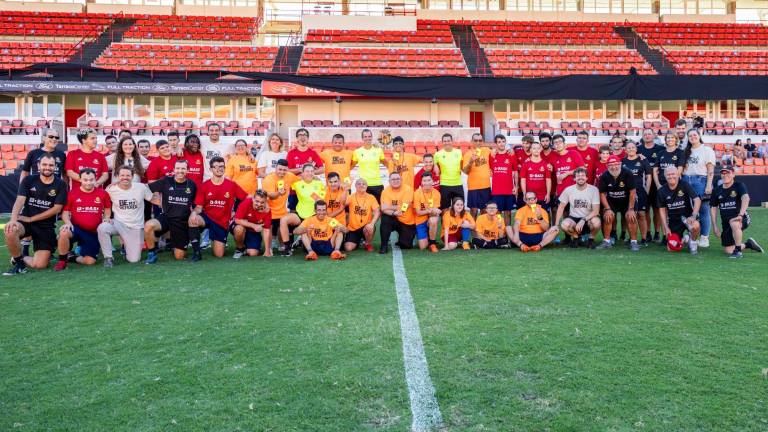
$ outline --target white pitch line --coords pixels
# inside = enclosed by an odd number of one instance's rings
[[[440,428],[443,422],[440,410],[435,395],[435,390],[430,377],[422,340],[419,324],[405,271],[400,247],[393,246],[393,267],[397,297],[403,348],[404,366],[410,401],[412,416],[411,430],[415,432],[431,431]]]

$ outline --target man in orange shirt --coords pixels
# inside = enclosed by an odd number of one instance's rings
[[[436,242],[438,224],[441,213],[440,206],[441,194],[433,188],[433,179],[430,173],[424,173],[421,177],[421,186],[418,190],[414,192],[414,200],[413,205],[416,216],[415,219],[417,240],[420,249],[423,250],[427,248],[433,253],[438,253]]]
[[[535,193],[531,192],[527,192],[524,197],[525,205],[516,211],[515,218],[515,223],[511,230],[507,227],[507,232],[512,242],[524,252],[532,251],[537,252],[554,240],[558,233],[557,227],[550,227],[548,213],[542,206],[537,203],[537,197]]]
[[[472,242],[475,248],[486,249],[508,248],[509,244],[506,235],[506,225],[503,217],[498,211],[498,205],[493,201],[489,201],[486,205],[484,214],[479,215],[476,221],[475,231],[476,235]]]
[[[398,173],[401,177],[403,185],[409,185],[413,184],[414,178],[415,168],[421,161],[420,157],[414,154],[405,152],[404,149],[404,139],[397,135],[393,140],[393,152],[390,158],[386,161],[387,167],[389,173]]]
[[[301,236],[301,240],[307,252],[305,260],[313,261],[318,259],[318,255],[325,256],[330,255],[331,259],[336,260],[342,260],[347,257],[340,250],[344,235],[347,231],[346,227],[334,219],[327,216],[327,203],[322,199],[314,202],[315,214],[302,222],[299,226],[294,229],[293,234]]]
[[[487,203],[491,198],[491,171],[489,162],[491,152],[488,147],[483,145],[484,140],[481,134],[477,133],[472,135],[472,142],[473,148],[463,154],[462,171],[468,176],[467,181],[467,187],[468,191],[467,200],[467,205],[470,209],[472,216],[476,218],[480,210],[485,207]]]
[[[300,178],[289,172],[288,161],[284,159],[279,159],[275,171],[264,178],[262,183],[263,189],[266,193],[268,198],[267,202],[270,209],[272,218],[271,222],[272,238],[277,240],[279,232],[280,219],[289,215],[287,208],[288,195],[292,184]],[[264,247],[271,247],[269,244]]]
[[[391,233],[394,231],[398,233],[398,240],[397,245],[402,249],[411,249],[416,232],[415,224],[415,216],[413,208],[413,202],[414,194],[412,189],[404,182],[400,173],[396,172],[391,172],[389,176],[389,186],[384,189],[381,198],[381,214],[380,233],[381,245],[379,253],[384,254],[388,253],[388,246]]]
[[[332,148],[325,150],[320,153],[320,158],[323,160],[325,173],[328,174],[333,172],[337,173],[341,180],[347,184],[346,189],[352,186],[350,181],[349,183],[350,172],[352,165],[352,151],[344,149],[344,136],[340,134],[335,134],[332,138]]]
[[[364,247],[367,252],[373,252],[372,240],[375,234],[375,225],[380,215],[379,205],[376,197],[367,192],[367,181],[363,178],[358,178],[355,183],[355,192],[347,198],[346,203],[349,209],[349,215],[348,232],[345,238],[344,249],[348,252],[356,249],[362,240],[366,241]]]
[[[454,197],[451,203],[451,207],[443,214],[442,220],[442,224],[444,232],[444,246],[443,250],[455,250],[460,242],[464,250],[470,250],[471,231],[475,228],[475,220],[465,208],[464,199],[461,197]]]
[[[326,177],[327,181],[327,190],[325,198],[327,202],[327,208],[328,216],[335,219],[339,222],[345,225],[347,224],[346,206],[347,196],[347,183],[342,188],[342,183],[339,174],[335,172],[329,172]]]

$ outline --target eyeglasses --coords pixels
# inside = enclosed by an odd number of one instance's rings
[[[528,201],[536,201],[536,197],[526,197],[525,200]]]
[[[52,139],[59,139],[59,136],[47,135],[47,138]]]

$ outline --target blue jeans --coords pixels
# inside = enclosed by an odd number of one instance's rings
[[[701,235],[708,236],[710,232],[711,222],[709,201],[704,202],[703,197],[705,192],[707,177],[705,176],[688,176],[683,176],[683,181],[689,183],[702,200],[702,201],[699,213],[699,219],[701,227]]]

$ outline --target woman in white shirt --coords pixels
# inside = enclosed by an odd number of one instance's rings
[[[283,140],[278,134],[274,133],[268,138],[268,146],[266,150],[262,151],[259,156],[257,166],[259,177],[263,178],[267,175],[275,171],[278,160],[287,158],[287,152]]]
[[[111,184],[118,183],[118,175],[119,169],[123,166],[127,166],[132,168],[134,173],[133,180],[134,183],[141,183],[146,181],[145,176],[145,171],[149,164],[149,160],[140,155],[137,147],[132,137],[125,137],[119,141],[117,146],[118,150],[114,153],[107,156],[106,158],[109,170],[111,174]]]
[[[713,189],[714,168],[716,163],[716,155],[713,149],[703,144],[699,130],[692,129],[687,132],[688,142],[685,152],[685,168],[683,172],[683,180],[691,185],[702,200],[699,216],[701,227],[701,235],[699,241],[699,246],[704,247],[709,247],[709,241],[708,237],[711,226],[709,196]]]

